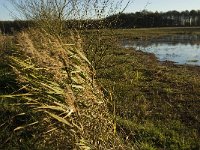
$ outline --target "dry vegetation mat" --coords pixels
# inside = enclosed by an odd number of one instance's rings
[[[112,120],[108,112],[105,99],[103,99],[102,94],[92,77],[93,73],[91,70],[92,66],[84,54],[82,50],[80,37],[72,35],[65,41],[59,37],[53,36],[43,31],[33,30],[19,33],[11,39],[5,40],[1,46],[0,56],[0,126],[1,130],[0,135],[0,149],[86,149],[120,149],[121,146],[118,139],[113,133],[113,125]]]

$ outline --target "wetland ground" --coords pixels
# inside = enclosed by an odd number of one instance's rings
[[[200,67],[191,65],[178,65],[171,61],[159,61],[154,54],[141,51],[131,48],[126,49],[115,46],[106,57],[97,70],[97,78],[104,88],[104,93],[111,101],[109,107],[111,113],[115,115],[117,130],[126,144],[131,143],[140,149],[200,149],[200,144],[199,140],[200,136],[200,87]],[[161,36],[192,34],[195,35],[199,35],[199,28],[157,28],[155,29],[144,29],[122,30],[116,30],[113,32],[115,37],[119,39],[133,39],[137,40],[142,38],[149,39],[157,38]],[[113,97],[110,98],[110,92]]]

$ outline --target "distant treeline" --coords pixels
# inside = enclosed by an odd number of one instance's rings
[[[159,27],[189,27],[200,26],[200,10],[195,10],[187,11],[188,10],[180,12],[176,11],[160,12],[155,12],[145,11],[133,13],[123,13],[115,15],[113,15],[101,20],[74,20],[66,21],[65,24],[65,28],[78,28],[80,29],[85,28],[89,29],[104,28],[128,28]],[[0,32],[7,34],[10,34],[16,31],[19,31],[27,28],[33,26],[34,22],[32,21],[20,21],[16,20],[18,21],[0,21]]]
[[[25,29],[32,26],[33,25],[33,21],[25,21],[17,20],[15,21],[0,21],[0,33],[9,34],[11,34],[15,32],[20,31],[23,29]]]
[[[188,10],[180,12],[176,11],[160,12],[154,12],[144,11],[140,12],[132,13],[125,14],[125,13],[108,17],[107,20],[112,20],[117,17],[118,19],[118,23],[116,23],[112,24],[112,27],[119,28],[132,28],[151,27],[185,27],[196,26],[200,26],[200,10],[195,10],[187,11]]]

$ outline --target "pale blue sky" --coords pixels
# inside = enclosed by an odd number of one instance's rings
[[[183,11],[184,10],[192,10],[192,9],[196,10],[200,10],[200,0],[132,0],[134,1],[131,5],[127,10],[127,11],[131,12],[140,11],[144,9],[144,8],[151,11],[161,11],[165,12],[171,10]]]
[[[163,11],[163,12],[171,10],[176,10],[180,11],[185,10],[192,10],[192,9],[196,10],[200,10],[200,0],[131,0],[133,1],[128,7],[126,10],[126,12],[132,12],[141,11],[145,9],[149,10],[150,11]],[[8,0],[0,0],[0,20],[11,20],[14,18],[11,12],[13,11],[13,10],[12,6],[8,3]],[[125,2],[129,0],[124,0]]]

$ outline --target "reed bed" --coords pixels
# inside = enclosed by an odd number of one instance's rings
[[[106,102],[98,86],[91,76],[93,76],[92,67],[82,50],[82,45],[80,37],[72,34],[67,37],[67,42],[60,37],[51,35],[44,31],[36,30],[29,30],[29,31],[18,33],[13,38],[3,42],[0,53],[1,56],[0,61],[0,87],[0,109],[1,113],[0,118],[0,123],[1,133],[0,135],[1,149],[87,149],[124,149],[125,147],[121,144],[119,138],[113,134],[113,123],[107,109]]]

